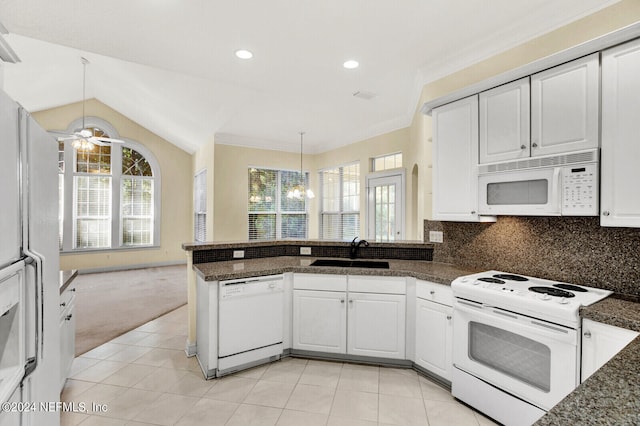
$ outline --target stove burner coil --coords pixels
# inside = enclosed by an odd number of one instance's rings
[[[571,293],[571,292],[556,288],[550,287],[538,286],[540,287],[529,287],[529,291],[533,291],[531,292],[546,294],[551,296],[569,298],[575,297],[575,294]]]
[[[528,278],[522,276],[510,274],[497,274],[492,276],[495,278],[502,279],[504,280],[519,281],[521,282],[528,281]]]
[[[573,291],[578,292],[588,292],[588,290],[584,288],[575,285],[562,283],[556,283],[558,284],[553,284],[553,287],[556,287],[565,290]]]
[[[481,277],[483,278],[478,278],[478,281],[497,284],[505,284],[505,281],[504,281],[500,279],[488,277]]]

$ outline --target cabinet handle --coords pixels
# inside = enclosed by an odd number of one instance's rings
[[[520,149],[521,147],[521,150],[525,150],[526,149],[526,145],[522,144],[524,145],[521,145]]]
[[[65,319],[66,321],[70,321],[73,315],[74,314],[70,314],[66,316]]]
[[[73,288],[69,289],[69,291],[74,292],[76,292],[76,288]]]
[[[476,214],[476,211],[471,211],[472,216],[474,214]]]
[[[533,148],[537,148],[538,146],[538,145],[535,141],[532,145]]]
[[[65,307],[66,306],[66,302],[64,302],[60,303],[61,308],[62,307]]]
[[[446,318],[447,320],[451,320],[452,318],[452,316],[451,315],[447,315]]]
[[[340,303],[344,304],[345,303],[345,299],[340,299]]]
[[[610,212],[608,211],[603,211],[603,216],[609,216],[610,214]]]
[[[349,301],[350,304],[353,304],[353,300],[351,298]]]
[[[434,295],[435,293],[435,291],[434,290],[430,290],[430,295]]]
[[[583,334],[585,338],[591,338],[591,332],[589,331],[585,331],[587,332],[583,332],[585,333]]]

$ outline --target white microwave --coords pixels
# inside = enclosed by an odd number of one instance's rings
[[[564,154],[480,165],[478,169],[479,195],[479,215],[557,216],[599,216],[599,158],[597,149]]]

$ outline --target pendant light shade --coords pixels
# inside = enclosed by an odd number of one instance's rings
[[[305,132],[300,132],[300,146],[301,144],[300,153],[300,183],[289,189],[287,193],[287,198],[292,199],[296,199],[301,200],[305,198],[312,199],[316,197],[312,190],[305,187],[305,180],[302,167],[303,163],[303,136]]]

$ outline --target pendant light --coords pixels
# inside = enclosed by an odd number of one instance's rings
[[[81,57],[81,61],[83,65],[83,72],[82,95],[82,129],[79,133],[83,136],[72,141],[72,146],[77,150],[86,151],[90,151],[94,149],[94,145],[88,138],[93,135],[93,132],[90,132],[85,129],[85,113],[86,91],[86,67],[89,62],[85,57]]]
[[[300,132],[300,146],[301,144],[300,153],[300,183],[289,190],[287,194],[287,198],[301,200],[305,198],[312,199],[316,197],[311,189],[306,189],[304,183],[303,164],[303,136],[306,132]]]

